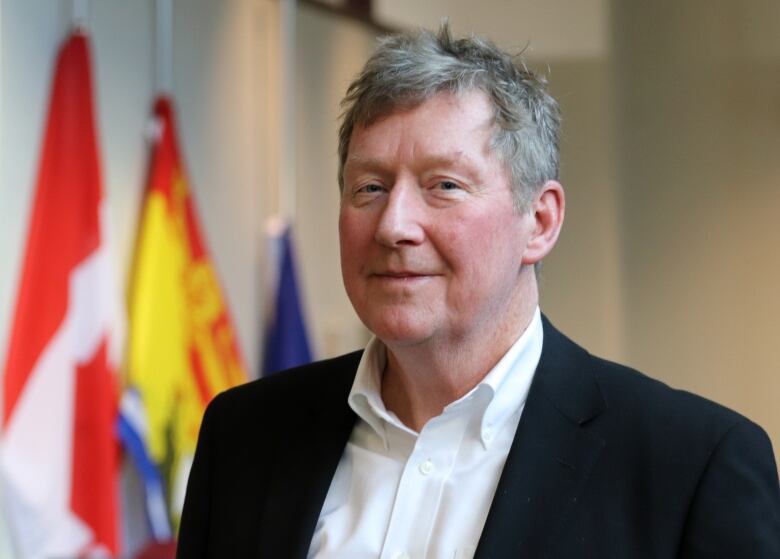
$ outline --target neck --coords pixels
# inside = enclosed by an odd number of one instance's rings
[[[382,380],[382,397],[386,408],[394,413],[405,425],[418,432],[431,419],[441,414],[444,407],[460,398],[477,386],[527,328],[539,303],[535,284],[532,292],[522,298],[512,311],[504,313],[504,319],[495,322],[475,335],[456,339],[432,340],[413,346],[387,347],[387,363]]]

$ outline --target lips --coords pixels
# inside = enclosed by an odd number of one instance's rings
[[[368,280],[383,291],[400,292],[408,294],[410,289],[416,290],[418,288],[429,284],[438,274],[420,272],[416,271],[402,270],[404,271],[388,271],[374,272],[369,275]]]
[[[394,279],[399,279],[421,277],[427,277],[433,274],[431,274],[409,271],[403,271],[393,272],[390,271],[386,272],[378,272],[371,274],[378,277]]]

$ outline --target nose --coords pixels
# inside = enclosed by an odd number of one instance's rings
[[[375,235],[375,240],[382,245],[393,248],[407,245],[411,246],[420,244],[424,240],[425,232],[423,225],[424,211],[423,204],[418,189],[413,185],[405,181],[398,181],[391,190],[382,209]]]

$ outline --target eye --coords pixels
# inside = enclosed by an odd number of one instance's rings
[[[371,183],[358,188],[355,193],[366,193],[368,194],[379,193],[383,191],[384,187],[378,184]]]
[[[353,205],[360,206],[371,203],[375,200],[380,199],[385,196],[387,188],[380,183],[369,182],[362,184],[358,182],[350,190],[349,196]]]
[[[456,190],[460,189],[460,186],[456,183],[452,181],[442,181],[437,185],[439,186],[441,190],[449,191],[452,190]]]

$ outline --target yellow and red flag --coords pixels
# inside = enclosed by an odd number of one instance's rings
[[[195,206],[177,144],[173,104],[167,97],[159,97],[154,112],[158,134],[152,156],[151,169],[137,241],[129,295],[129,319],[127,388],[121,403],[120,432],[126,447],[135,460],[146,484],[147,510],[154,540],[170,539],[178,520],[202,416],[206,406],[216,394],[247,379],[236,336],[215,270],[201,232]]]

